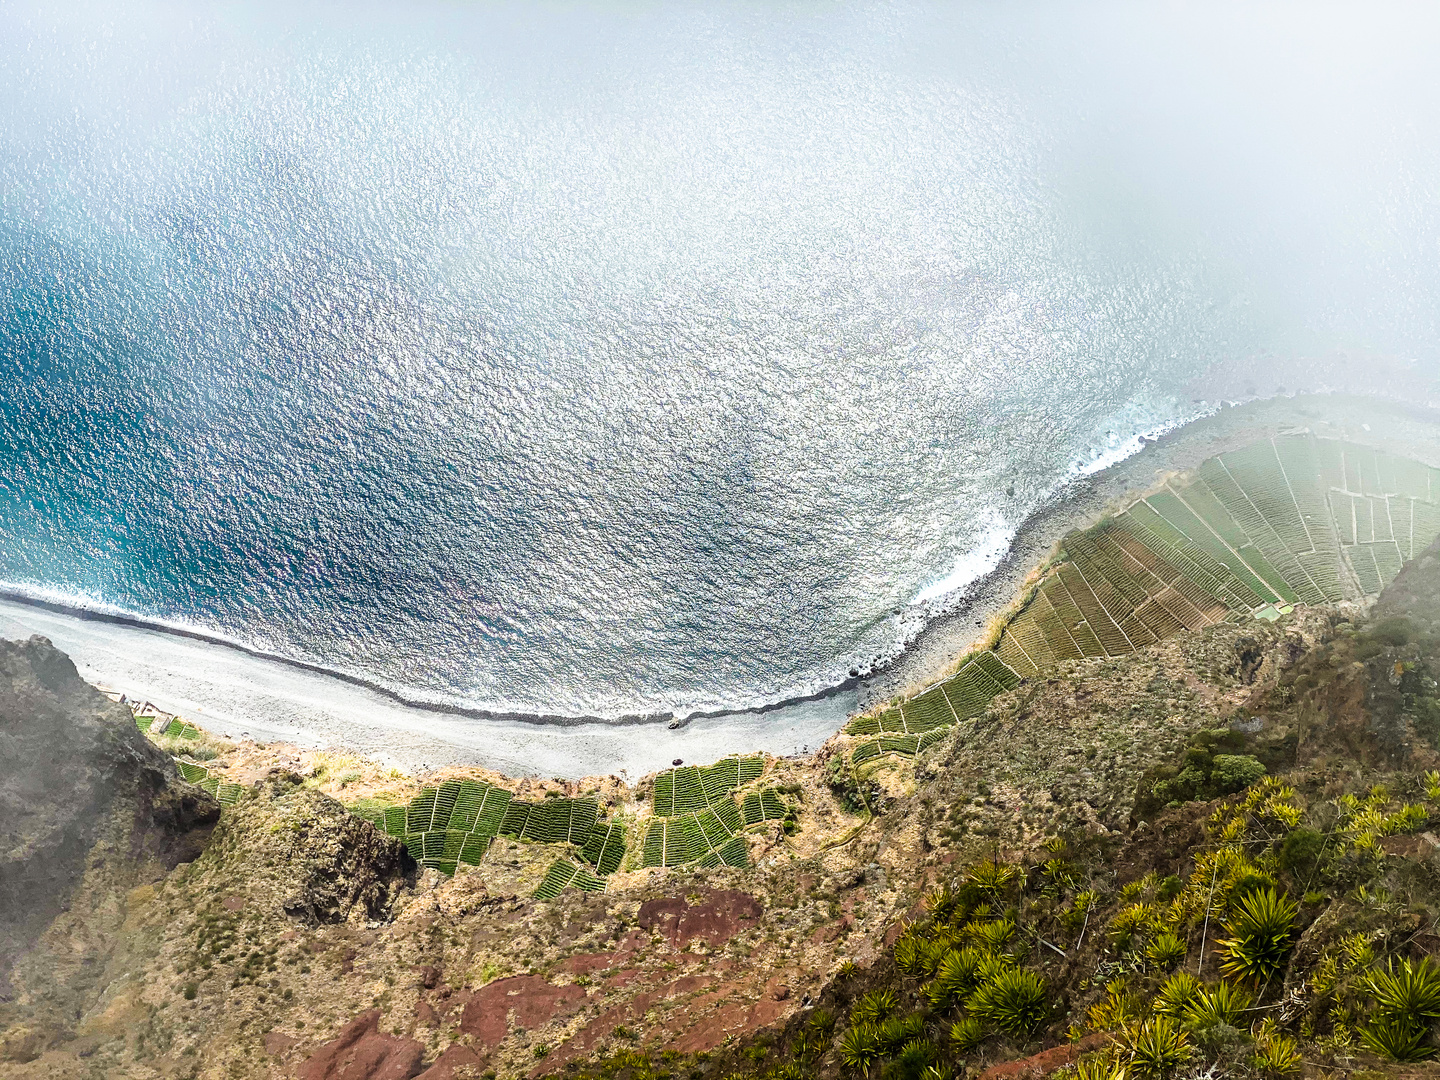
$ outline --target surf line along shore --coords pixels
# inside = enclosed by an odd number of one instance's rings
[[[106,623],[12,600],[0,601],[0,637],[43,635],[73,657],[82,676],[191,720],[217,734],[357,753],[410,772],[471,764],[513,776],[641,775],[663,768],[677,758],[700,764],[731,754],[757,751],[782,756],[816,749],[856,713],[898,695],[916,692],[943,675],[974,646],[990,619],[1011,604],[1028,576],[1067,531],[1090,524],[1126,496],[1146,491],[1167,473],[1192,468],[1217,453],[1290,430],[1307,430],[1440,465],[1440,425],[1432,412],[1365,399],[1333,396],[1296,396],[1231,407],[1170,432],[1115,466],[1074,483],[1022,525],[1011,549],[999,566],[935,621],[889,666],[837,692],[767,710],[696,716],[674,731],[666,723],[548,722],[501,717],[480,719],[405,704],[361,684],[254,656],[215,642],[144,626]]]

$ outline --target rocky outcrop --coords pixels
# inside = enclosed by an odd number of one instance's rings
[[[299,1080],[410,1080],[420,1072],[423,1050],[421,1044],[411,1039],[383,1033],[378,1030],[380,1010],[371,1010],[358,1017],[343,1029],[336,1039],[326,1044],[301,1067],[298,1074]]]
[[[71,660],[42,637],[0,643],[0,837],[0,1008],[25,994],[15,983],[18,963],[42,944],[41,937],[63,912],[85,921],[93,913],[86,937],[103,951],[106,936],[123,918],[122,895],[201,853],[220,810],[208,793],[182,781],[172,760],[139,732],[129,711],[81,680]],[[43,987],[31,987],[30,996],[70,1005],[101,965],[92,953],[81,966],[63,955],[50,958]],[[36,1036],[13,1041],[12,1054],[30,1054],[43,1039]],[[76,897],[86,879],[85,897]]]

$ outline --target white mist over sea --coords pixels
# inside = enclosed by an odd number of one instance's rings
[[[0,555],[0,579],[13,591],[198,631],[446,706],[520,713],[599,717],[751,708],[828,688],[883,661],[999,563],[1026,518],[1154,436],[1237,400],[1321,389],[1368,393],[1426,406],[1440,398],[1440,90],[1431,70],[1440,24],[1431,7],[830,4],[0,5]]]

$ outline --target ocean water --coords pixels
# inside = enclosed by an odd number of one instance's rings
[[[844,3],[822,4],[0,5],[0,577],[5,589],[182,627],[369,680],[417,700],[501,711],[597,717],[747,708],[817,691],[882,662],[996,563],[1028,515],[1153,434],[1237,400],[1296,390],[1359,390],[1428,405],[1440,397],[1440,92],[1429,66],[1440,36],[1429,8],[992,6]]]

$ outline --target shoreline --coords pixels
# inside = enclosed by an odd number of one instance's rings
[[[642,775],[679,758],[691,762],[758,750],[785,757],[819,748],[855,714],[938,681],[982,641],[993,621],[1013,606],[1033,571],[1048,558],[1065,532],[1090,525],[1126,498],[1142,495],[1169,473],[1194,467],[1219,452],[1287,430],[1301,428],[1404,453],[1440,467],[1440,411],[1347,395],[1316,394],[1277,398],[1230,406],[1169,431],[1117,464],[1067,483],[1050,502],[1022,522],[1000,563],[934,616],[900,653],[877,670],[808,695],[746,709],[599,718],[499,712],[415,698],[363,677],[259,650],[217,635],[0,589],[0,633],[8,637],[42,633],[71,655],[86,677],[228,734],[364,753],[410,770],[474,764],[517,776]],[[1382,432],[1365,429],[1373,421],[1383,421]]]
[[[1070,482],[1054,500],[1031,515],[1017,528],[1015,538],[995,569],[969,586],[970,593],[928,622],[912,642],[886,666],[861,681],[862,712],[900,696],[910,696],[940,680],[982,642],[992,621],[1013,606],[1033,571],[1052,555],[1059,540],[1069,531],[1090,526],[1121,503],[1134,500],[1160,483],[1165,475],[1195,468],[1208,458],[1262,438],[1298,428],[1395,452],[1440,467],[1440,411],[1376,398],[1320,393],[1292,395],[1224,406],[1216,412],[1166,432],[1129,457],[1105,469]],[[1382,419],[1388,422],[1384,433],[1366,429],[1366,424]]]

